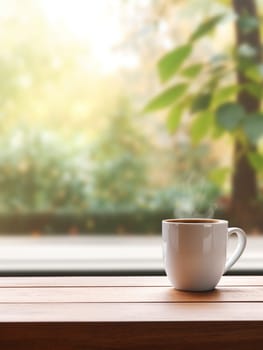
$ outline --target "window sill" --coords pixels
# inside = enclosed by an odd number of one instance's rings
[[[64,236],[39,237],[21,236],[4,236],[0,237],[0,275],[146,275],[164,275],[163,267],[161,237],[157,236],[116,236],[110,235],[96,236],[90,235],[88,236],[74,236],[70,237]],[[228,274],[263,274],[263,236],[250,236],[248,239],[248,245],[243,255]],[[230,243],[230,250],[234,248],[235,242],[233,238]]]

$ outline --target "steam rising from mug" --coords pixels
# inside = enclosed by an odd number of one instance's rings
[[[214,217],[217,206],[215,200],[216,194],[214,188],[207,188],[207,181],[198,181],[197,187],[194,180],[189,176],[186,180],[183,187],[179,189],[175,196],[174,205],[174,217],[199,217],[210,218]]]

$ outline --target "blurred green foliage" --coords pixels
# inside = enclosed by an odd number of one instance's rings
[[[262,92],[262,64],[255,64],[255,50],[250,42],[245,46],[239,47],[230,54],[212,55],[201,63],[191,62],[191,54],[195,47],[196,41],[201,39],[208,34],[224,19],[224,15],[220,14],[211,17],[200,24],[190,37],[188,42],[165,54],[159,61],[157,66],[160,79],[163,83],[176,78],[176,82],[166,87],[146,105],[145,110],[147,112],[166,108],[170,108],[167,115],[167,125],[169,130],[173,132],[179,127],[184,111],[188,111],[192,118],[191,133],[193,142],[200,141],[210,133],[214,136],[227,132],[234,138],[239,138],[244,144],[248,141],[257,144],[263,133],[263,115],[260,111],[256,114],[252,115],[245,111],[242,105],[233,101],[239,91],[247,91],[259,99]],[[242,32],[252,32],[259,24],[258,19],[245,14],[237,19]],[[234,84],[232,79],[238,70],[250,79],[250,84]],[[218,128],[219,134],[213,130]],[[198,85],[195,83],[198,76]]]
[[[0,139],[0,185],[1,189],[0,196],[0,212],[30,212],[73,211],[77,208],[81,209],[87,207],[87,194],[89,186],[89,157],[78,138],[67,142],[58,135],[54,131],[40,130],[25,127],[10,131],[10,132]]]
[[[0,142],[1,151],[0,156],[0,213],[54,213],[107,212],[130,212],[141,210],[174,210],[179,212],[180,208],[188,206],[188,214],[194,213],[202,215],[207,212],[218,196],[218,188],[206,180],[205,173],[213,163],[207,156],[208,150],[202,146],[193,149],[186,144],[177,145],[177,151],[173,159],[174,180],[169,185],[164,187],[156,186],[149,181],[151,168],[149,162],[152,150],[149,144],[135,127],[132,118],[128,116],[116,115],[98,142],[88,149],[82,137],[76,137],[69,142],[53,131],[31,129],[26,127],[12,130]],[[168,157],[166,164],[170,162]],[[158,162],[158,158],[153,161]]]
[[[166,126],[169,132],[173,134],[185,127],[185,116],[187,116],[187,127],[193,145],[197,145],[209,139],[211,143],[222,136],[228,135],[233,144],[238,141],[242,146],[240,151],[249,160],[254,172],[262,175],[263,171],[262,160],[263,120],[262,106],[260,102],[262,98],[263,66],[256,57],[261,56],[253,42],[240,45],[232,45],[231,49],[227,48],[221,52],[206,54],[197,63],[194,57],[194,53],[201,39],[205,39],[222,23],[230,22],[233,26],[236,20],[240,33],[248,34],[260,26],[260,20],[256,16],[252,16],[245,12],[241,15],[234,14],[229,7],[223,12],[204,19],[186,40],[162,56],[157,63],[157,69],[161,83],[165,84],[159,93],[152,98],[144,108],[144,112],[152,112],[162,110],[166,113]],[[221,187],[229,172],[225,167],[208,171],[208,179]],[[249,112],[248,107],[244,107],[239,98],[243,92],[243,99],[252,98],[250,109],[255,105],[259,105],[256,112]],[[243,76],[243,84],[235,78],[239,73]],[[237,162],[233,160],[233,173]],[[256,147],[252,153],[251,145]]]
[[[91,158],[93,162],[92,174],[93,182],[92,201],[91,206],[93,210],[111,211],[116,210],[125,211],[140,207],[146,204],[145,199],[147,184],[147,158],[150,146],[142,132],[136,126],[131,115],[125,111],[126,107],[122,106],[121,111],[122,114],[117,114],[111,118],[111,122],[108,127],[100,137],[99,141],[92,146]]]
[[[0,40],[0,100],[1,104],[0,121],[0,213],[59,213],[112,212],[174,210],[183,215],[210,215],[210,210],[219,194],[217,186],[208,181],[206,175],[215,164],[209,157],[209,147],[199,145],[199,141],[210,132],[214,124],[214,117],[203,110],[216,100],[221,102],[225,94],[236,93],[236,85],[230,91],[228,86],[215,90],[213,96],[205,89],[199,94],[191,96],[191,109],[195,115],[190,133],[195,146],[188,140],[181,142],[174,142],[169,134],[156,123],[158,133],[147,133],[152,126],[152,122],[142,122],[136,110],[138,99],[147,95],[147,86],[152,85],[151,77],[144,86],[139,79],[147,72],[149,60],[138,56],[141,66],[127,72],[122,67],[117,71],[102,73],[91,48],[75,38],[73,34],[63,26],[58,30],[51,27],[37,0],[24,0],[13,5],[7,15],[0,18],[1,29]],[[206,70],[206,62],[187,62],[191,55],[194,43],[213,28],[221,18],[217,16],[199,27],[192,35],[189,42],[173,50],[160,61],[158,67],[162,82],[170,82],[176,72],[183,80],[168,87],[147,106],[148,111],[170,107],[167,124],[170,133],[176,131],[181,122],[182,116],[189,103],[188,94],[189,80],[196,78]],[[255,138],[259,124],[258,118],[253,127],[247,125],[246,129],[251,138]],[[118,103],[128,95],[133,107],[128,107],[126,103]],[[125,79],[125,90],[121,88],[119,76]],[[247,20],[246,31],[255,24]],[[219,67],[220,62],[210,67],[213,72]],[[147,54],[151,54],[150,41],[146,47]],[[154,2],[149,5],[155,18]],[[256,76],[257,72],[250,70],[248,74]],[[159,145],[163,142],[169,144],[164,147]],[[137,16],[132,22],[137,24]],[[160,51],[155,45],[155,53]],[[131,90],[136,85],[137,91]]]

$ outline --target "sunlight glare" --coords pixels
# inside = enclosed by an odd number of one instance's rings
[[[98,1],[90,0],[41,0],[41,3],[48,19],[54,26],[61,25],[65,26],[77,39],[85,43],[91,48],[94,55],[104,70],[109,71],[116,69],[119,66],[125,66],[125,58],[113,51],[114,47],[121,41],[123,31],[121,27],[120,14],[119,1],[108,1],[102,0]],[[136,60],[130,58],[127,62],[127,67],[136,65]]]

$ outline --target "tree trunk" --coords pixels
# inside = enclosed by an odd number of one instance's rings
[[[236,139],[234,149],[234,171],[232,181],[232,197],[231,214],[235,223],[248,229],[256,227],[258,219],[258,208],[257,201],[258,191],[256,173],[247,158],[248,152],[256,150],[254,146],[250,144],[246,150],[240,141]],[[248,44],[255,49],[257,53],[254,59],[254,63],[259,63],[261,60],[260,35],[259,28],[253,29],[253,31],[243,32],[237,20],[236,25],[236,48],[243,44]],[[254,113],[259,111],[260,107],[260,100],[245,91],[242,91],[238,94],[237,99],[238,103],[249,113]],[[255,0],[232,0],[232,5],[235,11],[238,16],[246,14],[258,18]],[[251,81],[239,70],[237,72],[237,80],[240,85],[243,85]]]

